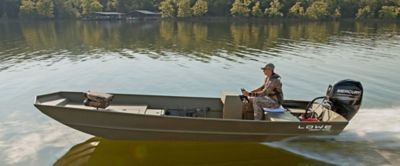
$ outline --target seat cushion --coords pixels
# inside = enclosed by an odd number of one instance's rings
[[[286,112],[285,111],[285,109],[281,106],[278,108],[274,108],[276,109],[270,108],[263,108],[264,112],[280,113]]]
[[[286,111],[284,112],[278,112],[280,113],[274,112],[270,112],[265,114],[265,116],[266,120],[275,121],[293,121],[297,122],[300,121],[297,117],[291,114],[290,112]]]

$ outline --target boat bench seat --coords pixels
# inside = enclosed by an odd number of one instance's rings
[[[107,109],[112,111],[119,112],[129,113],[140,114],[144,114],[147,108],[147,105],[110,105]]]
[[[305,109],[297,108],[289,108],[289,111],[292,113],[300,114],[305,113]]]
[[[270,112],[265,114],[265,116],[266,120],[275,121],[290,121],[299,122],[300,120],[289,112],[290,111],[287,111],[279,113]]]
[[[162,109],[148,109],[148,106],[146,105],[112,105],[107,108],[107,109],[111,111],[120,112],[136,114],[154,115],[164,115],[164,110]]]
[[[164,115],[164,112],[166,112],[162,109],[147,109],[145,112],[146,115],[161,115],[159,116]]]

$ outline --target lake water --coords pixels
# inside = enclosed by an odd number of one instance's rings
[[[393,165],[400,163],[400,66],[400,24],[392,23],[347,22],[299,23],[280,22],[270,23],[210,21],[206,22],[141,21],[123,22],[41,21],[29,22],[7,21],[0,23],[0,127],[0,165],[43,165],[62,164],[107,165],[112,163],[120,165],[260,165],[285,163],[293,165],[314,165],[329,164],[352,165]],[[97,138],[69,128],[49,118],[33,107],[33,102],[36,95],[58,91],[83,91],[92,90],[121,93],[217,97],[224,91],[239,92],[240,88],[252,89],[262,84],[263,76],[259,68],[270,62],[276,64],[276,72],[282,76],[285,98],[307,100],[324,94],[328,85],[340,80],[350,78],[362,82],[365,90],[362,108],[341,135],[332,137],[299,138],[277,142],[261,143],[170,142],[114,141]]]

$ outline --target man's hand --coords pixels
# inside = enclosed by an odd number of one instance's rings
[[[247,91],[242,91],[242,94],[247,97],[251,96],[249,95],[251,94]]]

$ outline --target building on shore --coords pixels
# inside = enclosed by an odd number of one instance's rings
[[[87,19],[92,20],[121,20],[125,18],[125,13],[115,12],[95,12],[94,14],[88,17],[87,18]]]
[[[146,20],[153,19],[157,19],[161,18],[161,14],[159,12],[155,12],[146,10],[135,10],[127,13],[115,12],[96,12],[88,16],[83,18],[83,20],[133,20],[137,19]]]
[[[157,19],[161,18],[161,14],[158,12],[151,11],[145,10],[135,10],[126,14],[128,20],[129,19],[146,19],[144,20],[153,19]]]

